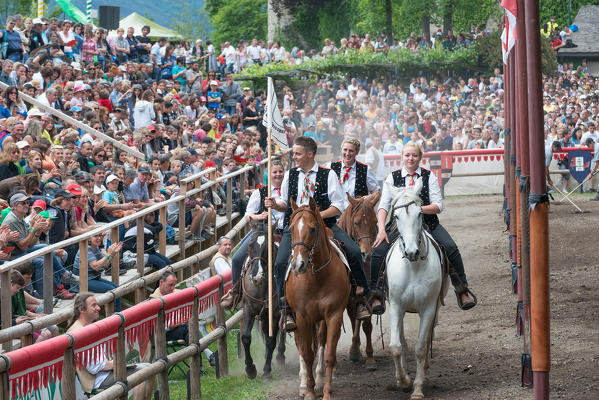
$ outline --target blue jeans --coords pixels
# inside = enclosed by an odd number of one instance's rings
[[[33,287],[39,294],[43,294],[43,278],[44,258],[43,256],[35,259],[31,262],[34,268],[34,276],[32,280]],[[54,283],[58,288],[61,284],[61,279],[66,270],[62,265],[60,261],[57,256],[53,253],[53,267]],[[26,253],[31,253],[35,251],[43,248],[48,246],[45,244],[38,244],[27,250]]]
[[[240,246],[233,256],[231,264],[232,264],[232,283],[234,284],[238,281],[242,271],[243,265],[248,253],[249,243],[252,235],[251,231],[243,240]]]
[[[109,292],[109,291],[118,287],[118,286],[110,281],[100,278],[88,279],[88,289],[90,292],[103,293]],[[120,313],[121,309],[121,304],[120,299],[115,299],[115,311]]]
[[[230,116],[235,114],[236,112],[236,105],[228,106],[230,105],[224,105],[224,112],[230,115]]]
[[[159,253],[150,253],[149,256],[148,261],[148,265],[152,266],[157,269],[161,269],[167,266],[172,264],[172,261],[167,257]]]
[[[23,53],[21,51],[17,51],[7,55],[5,58],[14,62],[21,62],[23,57]]]

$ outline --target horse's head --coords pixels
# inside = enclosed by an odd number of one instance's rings
[[[374,195],[369,198],[361,198],[355,199],[347,193],[347,197],[350,203],[350,207],[346,211],[347,215],[342,228],[347,231],[350,235],[358,244],[360,248],[363,261],[365,263],[372,253],[372,247],[376,234],[376,222],[377,218],[374,208],[380,198],[380,192],[377,191]]]
[[[251,281],[256,285],[260,284],[265,279],[265,269],[267,266],[268,249],[267,242],[268,235],[267,234],[267,224],[263,221],[252,221],[250,225],[253,233],[249,240],[248,249],[248,273],[249,271]]]
[[[419,249],[423,223],[421,206],[422,202],[419,196],[423,186],[422,178],[420,176],[415,182],[414,186],[397,188],[387,184],[387,189],[392,190],[394,200],[391,205],[390,218],[395,218],[400,240],[401,240],[404,250],[405,257],[412,262],[417,260],[420,254]]]
[[[325,235],[321,225],[321,219],[319,219],[319,211],[314,200],[310,198],[309,205],[300,207],[291,199],[292,214],[289,227],[292,241],[292,256],[290,264],[296,275],[304,273],[309,265],[317,248],[321,235]]]

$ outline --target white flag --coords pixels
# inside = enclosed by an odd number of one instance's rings
[[[264,108],[263,124],[271,134],[271,138],[274,143],[282,149],[284,150],[289,148],[286,133],[280,111],[278,107],[276,94],[274,88],[272,78],[268,76],[268,86],[267,99]]]

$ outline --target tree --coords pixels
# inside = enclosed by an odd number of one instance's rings
[[[541,0],[539,1],[540,23],[541,25],[549,21],[551,17],[555,17],[560,29],[568,24],[568,1]],[[586,5],[599,5],[599,0],[572,0],[572,20],[573,22],[581,6]]]
[[[180,13],[170,20],[170,24],[176,32],[188,40],[194,40],[200,38],[205,37],[209,30],[210,22],[204,7],[193,7],[188,0],[183,0],[179,2],[180,9],[186,11]]]
[[[219,7],[218,9],[207,8],[209,15],[211,12],[211,24],[215,28],[211,35],[212,39],[217,43],[222,43],[226,41],[235,44],[241,40],[251,40],[252,38],[265,39],[267,32],[267,0],[229,0],[225,2],[211,0],[209,3],[218,3]]]

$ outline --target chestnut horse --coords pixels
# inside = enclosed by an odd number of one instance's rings
[[[348,233],[350,237],[356,241],[360,248],[364,264],[364,269],[367,279],[370,279],[370,257],[372,253],[372,248],[377,232],[376,228],[377,224],[377,220],[376,213],[374,208],[380,199],[380,192],[376,191],[373,195],[368,198],[364,197],[355,199],[347,193],[347,197],[350,204],[343,213],[340,218],[338,224],[341,229]],[[373,327],[371,317],[361,322],[355,319],[356,304],[350,300],[347,307],[348,315],[351,321],[353,333],[349,357],[351,361],[358,362],[361,360],[360,345],[360,326],[362,326],[366,339],[366,358],[364,366],[368,370],[376,370],[376,362],[373,356],[372,338],[371,337]]]
[[[297,329],[293,332],[300,359],[300,396],[304,395],[304,400],[312,400],[316,398],[313,366],[316,350],[318,353],[318,363],[316,371],[319,386],[324,375],[323,400],[331,400],[332,377],[336,362],[336,351],[341,332],[343,313],[348,302],[350,291],[349,272],[333,245],[329,240],[326,227],[314,200],[310,198],[309,205],[300,207],[291,199],[292,213],[289,226],[292,242],[292,253],[286,285],[286,297],[288,304],[295,313]],[[326,367],[326,375],[323,366],[323,360]]]

